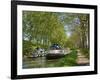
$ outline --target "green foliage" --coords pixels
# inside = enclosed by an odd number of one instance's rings
[[[80,49],[83,54],[88,58],[90,58],[89,49],[87,48],[82,48],[84,49]]]
[[[23,51],[26,55],[26,53],[31,53],[32,49],[33,51],[35,47],[39,47],[43,48],[48,49],[49,46],[55,43],[59,44],[60,45],[65,48],[69,47],[70,48],[90,48],[88,47],[89,45],[89,38],[88,34],[89,30],[88,31],[89,25],[89,15],[87,14],[71,13],[64,13],[48,12],[32,11],[23,11],[23,41],[27,40],[26,41],[28,42],[23,43],[24,47]],[[79,23],[81,24],[76,24],[75,21],[77,19],[79,19]],[[67,32],[70,32],[71,34],[68,38],[67,36]],[[65,28],[66,24],[68,27],[69,28]],[[88,44],[87,42],[88,40]],[[30,41],[30,45],[29,43]]]
[[[64,31],[64,27],[62,23],[59,19],[59,17],[57,13],[47,12],[41,12],[27,11],[23,11],[23,40],[27,39],[29,41],[36,45],[38,45],[43,48],[46,48],[50,46],[51,44],[56,43],[61,44],[59,45],[63,46],[67,38],[67,37]]]
[[[74,50],[73,51],[60,60],[59,64],[60,62],[59,66],[76,66],[77,65],[76,61],[77,57],[77,52],[78,51]]]
[[[55,65],[56,67],[61,66],[59,67],[68,66],[77,66],[76,60],[77,58],[77,53],[76,49],[73,49],[70,53],[63,58],[60,59]]]
[[[24,39],[23,44],[23,55],[27,55],[27,56],[31,55],[35,47],[34,45],[33,47],[33,43],[29,41],[25,41]]]

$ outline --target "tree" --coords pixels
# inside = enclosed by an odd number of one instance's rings
[[[64,45],[64,41],[65,42],[67,37],[64,31],[64,26],[60,20],[59,21],[59,17],[58,13],[50,12],[43,12],[27,11],[23,11],[23,41],[26,40],[30,42],[31,42],[37,46],[43,47],[46,48],[50,46],[51,44],[56,43],[60,44],[62,46]]]
[[[69,31],[71,34],[71,36],[69,37],[72,42],[73,43],[74,43],[73,47],[74,45],[78,48],[87,48],[85,47],[89,48],[89,14],[85,14],[73,13],[69,14],[71,13],[66,13],[61,15],[64,15],[62,16],[61,16],[61,20],[62,20],[64,25],[66,26],[67,24],[67,28],[66,31]]]
[[[26,41],[31,42],[33,46],[38,47],[47,48],[54,43],[60,44],[62,47],[66,47],[81,48],[89,48],[89,34],[88,36],[89,32],[89,14],[73,13],[65,13],[51,12],[47,12],[31,11],[23,11],[23,42]],[[67,33],[70,33],[70,35],[68,38]]]

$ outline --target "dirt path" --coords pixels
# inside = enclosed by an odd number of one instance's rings
[[[77,64],[80,66],[85,65],[89,65],[89,59],[84,56],[80,51],[79,49],[78,51],[78,55],[77,53],[78,57],[77,60]]]

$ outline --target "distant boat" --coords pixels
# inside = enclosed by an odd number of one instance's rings
[[[52,44],[54,45],[50,46],[50,50],[49,48],[47,55],[46,53],[46,59],[57,59],[65,56],[65,53],[63,49],[57,44]]]

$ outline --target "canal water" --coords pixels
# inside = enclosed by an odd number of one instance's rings
[[[55,67],[57,65],[54,65],[58,63],[60,59],[47,60],[46,57],[38,57],[36,58],[27,58],[23,59],[23,67],[24,69],[29,68],[42,68],[51,67]]]

